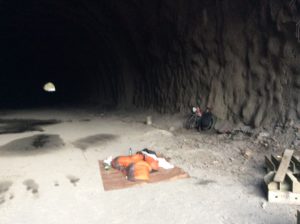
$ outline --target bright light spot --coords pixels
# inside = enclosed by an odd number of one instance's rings
[[[55,92],[56,90],[55,85],[51,82],[49,82],[45,84],[43,88],[45,90],[43,91],[50,92]]]

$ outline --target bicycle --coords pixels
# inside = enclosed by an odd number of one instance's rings
[[[191,114],[187,119],[185,122],[185,128],[187,129],[191,129],[198,128],[199,122],[201,120],[202,112],[200,108],[201,107],[194,107],[192,108],[192,112]]]

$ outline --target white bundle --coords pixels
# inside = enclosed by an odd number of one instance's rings
[[[148,156],[156,160],[157,162],[158,160],[159,166],[160,167],[164,169],[173,169],[174,167],[174,165],[173,165],[168,162],[163,158],[159,158],[155,155],[154,154],[150,154],[144,151],[140,151],[145,155]]]

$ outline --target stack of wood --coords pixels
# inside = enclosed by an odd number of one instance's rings
[[[287,149],[282,156],[273,156],[272,154],[270,158],[265,157],[265,161],[267,169],[268,174],[264,177],[264,181],[266,185],[268,193],[268,202],[280,203],[293,204],[300,205],[300,181],[299,183],[300,175],[300,162],[298,158],[293,155],[295,151]]]

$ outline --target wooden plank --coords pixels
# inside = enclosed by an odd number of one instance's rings
[[[269,191],[268,194],[268,201],[272,203],[290,204],[293,205],[300,205],[300,194],[287,191],[286,192],[278,191]]]
[[[278,169],[275,175],[274,180],[274,181],[279,182],[283,182],[287,172],[294,150],[292,150],[286,149],[283,156]]]
[[[120,189],[143,185],[149,183],[155,183],[163,181],[167,181],[180,179],[187,178],[190,176],[180,168],[176,167],[172,169],[166,170],[161,168],[156,172],[151,173],[150,176],[150,180],[146,182],[144,181],[140,181],[132,182],[127,180],[124,174],[123,174],[119,171],[114,169],[106,170],[104,168],[103,161],[99,161],[100,172],[101,174],[104,190],[107,191]]]

